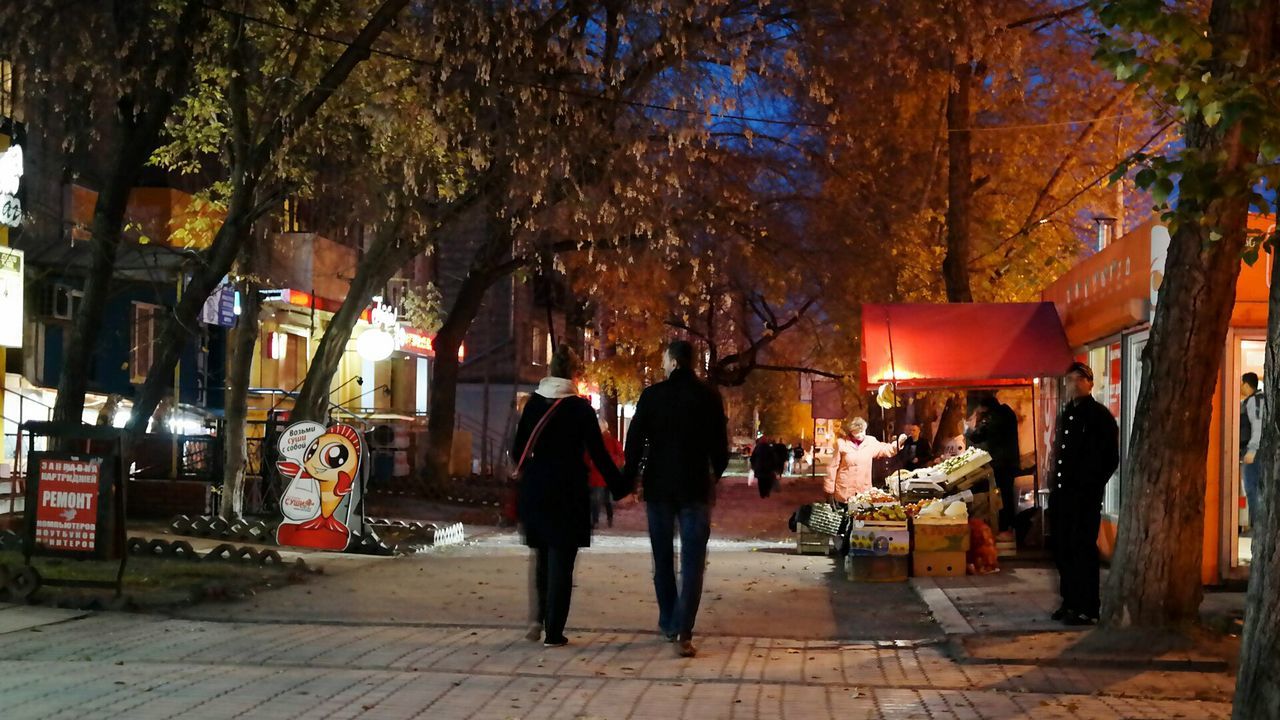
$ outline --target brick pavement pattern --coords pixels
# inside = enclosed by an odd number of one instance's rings
[[[845,643],[728,636],[702,636],[700,657],[680,660],[653,633],[578,631],[569,647],[550,650],[524,640],[519,630],[477,626],[213,622],[106,613],[0,634],[0,713],[5,718],[431,718],[435,719],[578,718],[626,719],[711,718],[971,719],[988,718],[1229,718],[1233,678],[1223,674],[956,661],[943,643],[929,641]]]

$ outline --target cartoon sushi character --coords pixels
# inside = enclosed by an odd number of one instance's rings
[[[301,464],[291,460],[278,461],[277,466],[283,476],[294,479],[284,501],[297,483],[313,480],[318,493],[319,511],[313,518],[300,522],[286,520],[280,524],[276,535],[279,544],[333,550],[345,550],[350,538],[350,530],[345,521],[333,516],[345,497],[350,494],[357,478],[361,461],[361,440],[357,431],[348,425],[333,425],[309,444],[303,455]],[[345,515],[350,515],[350,507]]]

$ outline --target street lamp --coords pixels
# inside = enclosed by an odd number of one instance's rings
[[[363,332],[358,338],[356,344],[356,350],[363,359],[373,362],[384,360],[391,356],[395,348],[394,336],[380,328],[371,328]]]

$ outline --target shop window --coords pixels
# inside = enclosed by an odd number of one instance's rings
[[[532,332],[531,363],[536,366],[543,366],[549,364],[552,352],[550,345],[550,334],[539,327],[535,326]]]
[[[59,283],[54,285],[51,313],[56,319],[70,320],[74,318],[79,311],[81,302],[84,295],[83,291]]]
[[[21,105],[22,101],[21,97],[20,78],[15,65],[9,60],[0,59],[0,118],[8,118],[16,122],[22,122],[24,114]]]
[[[157,320],[161,307],[154,305],[134,301],[132,308],[131,346],[129,360],[131,383],[143,383],[152,366],[154,358],[154,345],[157,327]]]
[[[1118,426],[1123,423],[1122,408],[1123,369],[1120,343],[1117,342],[1091,348],[1088,353],[1088,363],[1094,372],[1095,379],[1093,393],[1093,398],[1108,409],[1116,420]],[[1119,467],[1108,483],[1104,500],[1104,512],[1108,514],[1118,514],[1120,507],[1120,471]]]
[[[429,362],[427,358],[420,357],[416,359],[415,388],[415,405],[417,413],[424,414],[428,412],[429,388]]]

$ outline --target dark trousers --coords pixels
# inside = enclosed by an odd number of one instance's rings
[[[1009,469],[994,470],[996,484],[1001,500],[1002,506],[998,515],[999,532],[1003,532],[1012,529],[1018,509],[1017,505],[1018,501],[1015,485],[1016,470]]]
[[[1261,458],[1257,458],[1254,463],[1241,464],[1242,472],[1242,482],[1246,495],[1249,520],[1251,529],[1255,530],[1259,528],[1262,511],[1260,492],[1260,488],[1262,472]]]
[[[535,622],[542,625],[548,642],[562,638],[570,607],[573,585],[574,568],[578,548],[544,548],[534,548],[532,599],[531,604]]]
[[[1100,562],[1097,544],[1101,520],[1101,498],[1080,498],[1055,494],[1050,497],[1048,512],[1054,560],[1060,575],[1060,592],[1063,606],[1071,611],[1097,618],[1100,611]]]
[[[678,505],[674,503],[648,502],[646,508],[654,566],[654,585],[659,608],[659,627],[664,634],[676,634],[683,640],[691,639],[702,592],[710,528],[710,506],[706,504]],[[681,541],[680,583],[677,587],[674,564],[674,536],[678,530]]]
[[[598,526],[601,508],[603,508],[607,516],[608,527],[613,527],[613,521],[614,511],[609,489],[606,487],[591,487],[591,522],[593,529]]]

